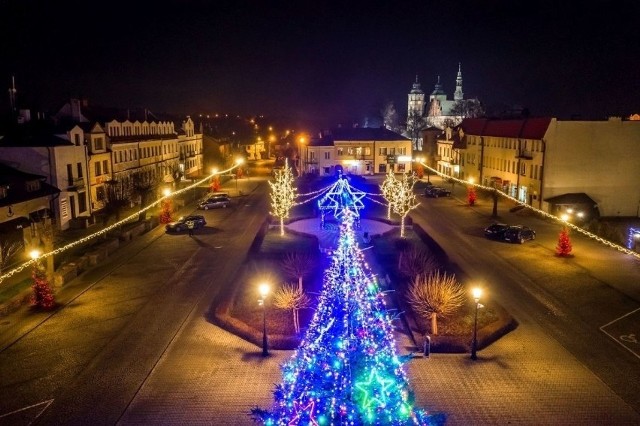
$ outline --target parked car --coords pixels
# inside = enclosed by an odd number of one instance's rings
[[[504,233],[504,240],[509,242],[522,244],[528,240],[534,240],[536,236],[535,231],[530,228],[526,226],[520,225],[515,225],[513,226],[509,226]]]
[[[500,223],[493,223],[484,229],[484,236],[490,239],[504,240],[504,235],[509,226],[508,224]]]
[[[206,219],[201,215],[190,215],[181,217],[176,221],[168,223],[165,227],[167,232],[180,232],[184,231],[188,229],[188,222],[191,221],[194,223],[194,229],[203,228],[206,224]]]
[[[226,208],[230,203],[230,198],[227,196],[215,196],[202,201],[197,208],[206,210],[214,208]]]
[[[427,197],[437,198],[445,196],[447,196],[447,197],[451,195],[451,191],[445,188],[438,186],[428,186],[425,190],[424,195]]]

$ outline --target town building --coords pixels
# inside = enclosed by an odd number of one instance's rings
[[[332,175],[340,172],[345,174],[364,175],[372,175],[378,173],[385,173],[389,170],[399,173],[411,170],[412,150],[411,140],[383,127],[375,128],[357,128],[338,128],[323,132],[316,138],[312,138],[307,145],[303,145],[302,154],[303,172],[324,175]]]
[[[437,170],[444,174],[466,180],[472,179],[480,184],[497,188],[520,201],[553,214],[568,212],[581,212],[585,221],[595,217],[640,217],[640,170],[637,166],[637,160],[640,156],[640,122],[613,117],[607,120],[593,121],[559,120],[555,118],[532,118],[507,120],[491,119],[466,119],[456,128],[446,130],[438,141]]]

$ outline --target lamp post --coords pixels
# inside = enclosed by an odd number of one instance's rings
[[[478,310],[481,304],[479,303],[482,292],[481,289],[476,287],[472,290],[472,294],[474,299],[475,304],[474,325],[472,344],[471,351],[471,360],[477,360],[477,330]]]
[[[270,287],[268,283],[264,283],[259,285],[259,290],[261,298],[259,302],[263,309],[263,335],[262,352],[262,356],[268,356],[268,348],[266,326],[266,297],[270,291]]]
[[[306,140],[305,137],[300,137],[299,140],[299,151],[298,155],[299,165],[299,174],[302,174],[302,169],[303,165],[302,158],[301,152],[302,154],[302,148],[305,144]]]
[[[239,194],[238,185],[238,173],[236,169],[235,179],[236,189],[236,190],[237,195],[241,195]],[[242,165],[244,161],[242,158],[239,158],[235,161],[238,166]]]

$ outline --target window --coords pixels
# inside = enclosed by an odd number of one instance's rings
[[[324,152],[324,159],[326,160],[330,160],[330,152],[328,151],[326,152]]]
[[[93,164],[95,164],[95,176],[100,176],[102,174],[101,171],[101,163],[98,161],[97,161]]]
[[[365,155],[370,156],[371,154],[371,147],[365,147],[364,149]]]
[[[78,178],[82,178],[83,176],[82,164],[81,163],[77,163],[77,174]]]
[[[391,155],[395,155],[395,148],[389,148],[388,152],[390,156]]]
[[[520,174],[524,176],[526,176],[526,164],[524,163],[522,163],[521,166]]]
[[[79,134],[75,134],[74,137],[75,145],[79,146],[80,144],[80,136]]]
[[[338,148],[337,151],[337,155],[339,156],[343,156],[343,148]]]
[[[60,209],[61,217],[66,219],[67,218],[69,214],[68,209],[68,202],[66,198],[64,198],[60,200]]]
[[[97,137],[94,142],[95,150],[103,150],[104,148],[103,140],[102,137]]]
[[[102,165],[103,171],[106,175],[107,174],[109,173],[108,160],[103,160]]]
[[[86,196],[86,192],[80,192],[82,193],[78,193],[78,209],[79,213],[81,213],[86,212],[87,208]]]
[[[71,186],[73,185],[73,173],[72,166],[71,164],[67,164],[67,173],[68,185]]]
[[[25,188],[27,192],[32,192],[36,191],[40,189],[40,181],[38,180],[33,180],[29,181],[26,181],[25,184]]]
[[[397,171],[400,172],[404,172],[405,170],[405,164],[403,163],[399,163],[398,166]]]
[[[387,148],[385,147],[383,148],[379,148],[379,155],[384,156],[388,155],[387,154]]]
[[[382,173],[386,173],[387,169],[386,168],[386,164],[379,164],[379,172]]]
[[[122,162],[123,160],[123,154],[121,150],[118,154],[119,154],[119,162]]]

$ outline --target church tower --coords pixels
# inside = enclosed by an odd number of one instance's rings
[[[464,96],[462,89],[462,84],[461,63],[459,63],[459,69],[457,74],[456,83],[456,88],[454,94],[454,101],[459,101],[464,99],[463,94]]]
[[[408,104],[407,117],[411,117],[412,113],[413,112],[417,113],[421,118],[424,114],[425,98],[425,94],[421,89],[420,84],[418,81],[418,77],[416,74],[416,80],[413,84],[412,88],[408,96]]]

